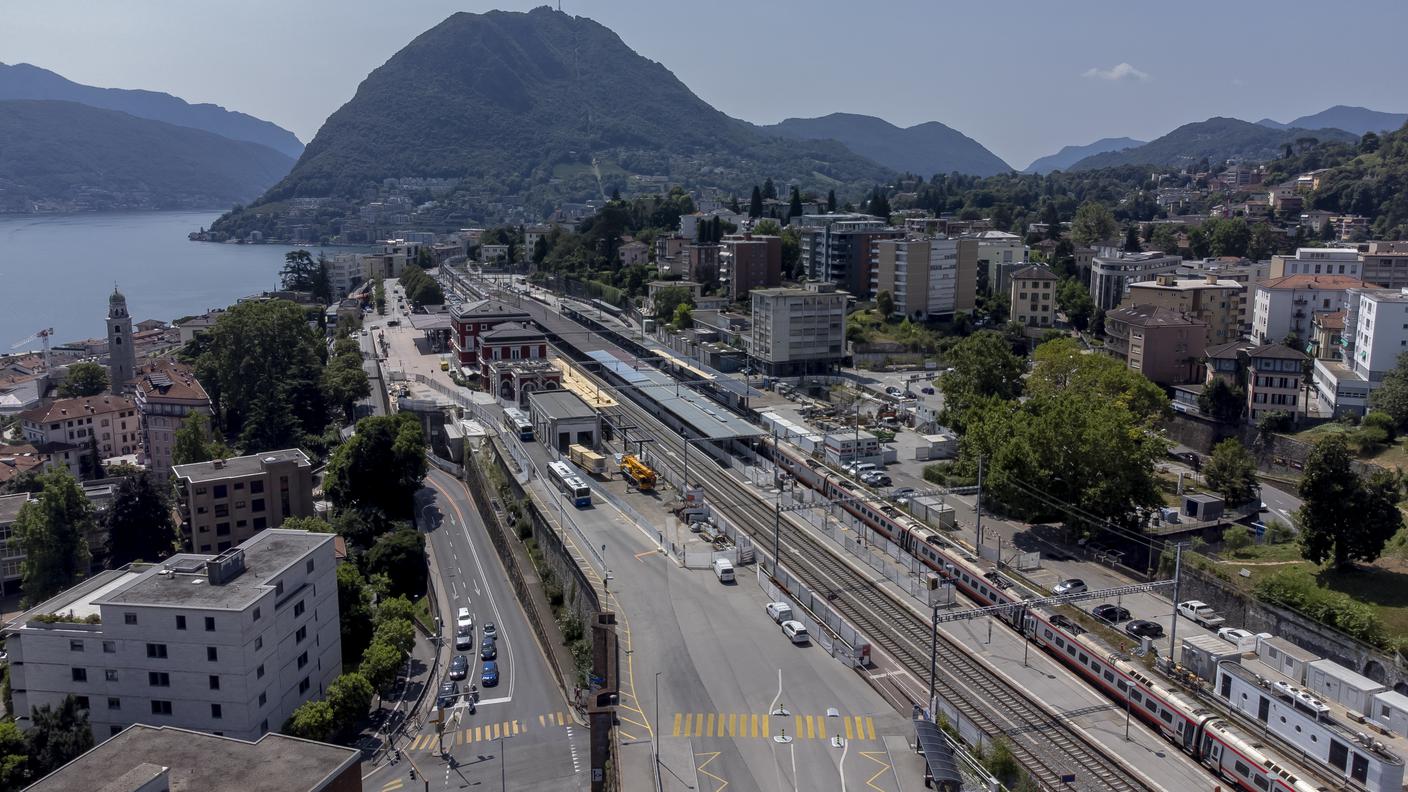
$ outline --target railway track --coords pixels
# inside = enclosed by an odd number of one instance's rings
[[[988,671],[955,642],[939,632],[937,647],[936,691],[987,734],[1005,736],[1017,761],[1046,789],[1145,790],[1148,786],[1068,725],[1044,710],[1031,697]],[[922,681],[929,676],[930,625],[838,557],[806,531],[784,517],[779,531],[782,562],[813,591],[834,591],[832,606],[879,647]],[[760,547],[772,548],[773,510],[698,451],[690,475],[707,490],[711,507],[723,512]],[[655,447],[681,464],[685,441],[625,397],[619,403],[631,413],[633,420],[657,427]],[[1074,775],[1074,786],[1061,780]]]

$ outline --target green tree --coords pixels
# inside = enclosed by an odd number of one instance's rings
[[[1167,224],[1160,224],[1155,226],[1150,240],[1151,249],[1168,253],[1178,253],[1179,245],[1177,234],[1173,227]]]
[[[881,290],[876,296],[877,309],[881,317],[887,319],[894,315],[896,305],[893,294],[887,290]]]
[[[94,743],[87,710],[79,707],[76,698],[70,694],[56,707],[45,705],[32,709],[31,726],[27,734],[28,751],[31,771],[37,779],[57,769],[93,747]]]
[[[404,412],[388,416],[373,416],[358,421],[353,437],[337,448],[329,462],[324,487],[329,498],[340,508],[376,509],[394,518],[409,518],[412,512],[414,494],[420,489],[427,470],[424,433],[419,419],[413,414]]]
[[[793,280],[799,280],[802,276],[800,254],[800,232],[794,227],[790,225],[781,232],[782,273],[784,277]]]
[[[1076,243],[1087,246],[1113,239],[1118,235],[1118,225],[1112,213],[1104,204],[1093,201],[1086,201],[1077,209],[1071,225],[1071,236]]]
[[[348,735],[355,733],[356,725],[368,715],[375,692],[369,681],[361,673],[351,672],[340,675],[329,687],[326,699],[332,710],[337,734]]]
[[[693,306],[692,292],[685,286],[669,286],[657,290],[653,302],[657,320],[673,318],[678,307],[682,305]]]
[[[671,324],[674,329],[679,330],[687,329],[692,326],[692,311],[689,304],[681,304],[676,306],[672,319]]]
[[[968,411],[985,399],[1014,399],[1021,393],[1024,364],[1000,333],[992,331],[981,331],[962,340],[949,351],[948,359],[952,370],[944,373],[939,380],[939,387],[943,392],[945,401],[943,421],[948,425],[961,428]]]
[[[883,190],[878,187],[874,189],[867,207],[867,213],[876,217],[882,218],[887,221],[892,212],[888,199]]]
[[[776,188],[772,179],[769,177],[765,179],[762,189],[762,198],[769,200],[775,200],[777,196]]]
[[[93,508],[76,481],[66,468],[58,467],[42,475],[43,487],[37,499],[29,501],[21,507],[13,529],[16,540],[25,557],[21,564],[22,587],[27,603],[36,604],[75,584],[88,570],[91,555],[87,537],[95,527]]]
[[[1089,327],[1090,320],[1094,310],[1094,304],[1088,289],[1078,280],[1074,278],[1067,278],[1059,283],[1056,295],[1056,303],[1057,307],[1077,330],[1084,331]]]
[[[1216,445],[1202,471],[1210,488],[1220,494],[1228,505],[1237,505],[1251,500],[1256,491],[1255,460],[1237,438],[1227,438]]]
[[[758,186],[754,185],[751,196],[748,214],[750,218],[758,218],[762,216],[763,208],[763,197]]]
[[[1065,337],[1043,343],[1034,351],[1031,368],[1025,387],[1026,394],[1034,399],[1053,397],[1066,392],[1082,393],[1088,397],[1110,401],[1127,410],[1133,419],[1151,428],[1169,415],[1169,401],[1162,389],[1143,376],[1109,356],[1087,354],[1075,339]]]
[[[771,236],[780,235],[782,230],[777,221],[770,218],[758,220],[753,227],[752,233],[756,236]]]
[[[802,215],[802,204],[800,194],[798,187],[794,186],[790,198],[788,218],[794,218]]]
[[[1201,227],[1195,227],[1187,230],[1187,244],[1192,257],[1198,259],[1203,259],[1212,255],[1212,244],[1208,233]]]
[[[384,574],[391,580],[391,594],[415,597],[424,594],[427,575],[423,535],[412,529],[404,528],[379,536],[367,554],[367,570],[369,575]]]
[[[831,188],[828,192],[826,204],[828,213],[834,213],[837,208],[837,202],[835,190]]]
[[[343,420],[350,423],[355,416],[356,402],[370,395],[371,391],[370,383],[363,365],[362,355],[358,344],[350,338],[343,337],[335,342],[332,356],[322,374],[322,386],[326,402],[341,409]]]
[[[1222,542],[1223,548],[1230,553],[1235,554],[1253,544],[1253,537],[1248,527],[1238,524],[1234,524],[1223,531]]]
[[[29,784],[27,743],[26,737],[13,720],[6,719],[0,722],[0,790],[10,791],[23,789]]]
[[[394,648],[399,652],[404,654],[413,648],[415,640],[415,629],[411,621],[401,618],[395,618],[378,621],[373,633],[372,643],[384,643]]]
[[[1402,516],[1396,505],[1400,495],[1398,480],[1387,471],[1376,473],[1365,479],[1353,471],[1349,450],[1344,439],[1340,434],[1329,434],[1317,441],[1305,463],[1304,474],[1298,489],[1303,504],[1297,515],[1301,528],[1300,540],[1303,557],[1316,563],[1332,561],[1335,568],[1348,571],[1356,561],[1370,562],[1378,558],[1387,542],[1403,525]]]
[[[1217,378],[1200,393],[1198,399],[1199,410],[1205,415],[1222,424],[1239,424],[1246,405],[1245,395],[1241,388],[1230,384],[1222,378]]]
[[[102,366],[92,362],[79,362],[70,366],[64,381],[59,389],[59,395],[65,398],[94,396],[102,393],[108,389],[109,385],[107,370]]]
[[[1239,257],[1246,256],[1251,239],[1251,232],[1245,220],[1241,218],[1210,220],[1204,227],[1212,226],[1209,236],[1213,256],[1232,256]]]
[[[282,288],[286,290],[309,292],[316,298],[326,303],[331,301],[330,288],[326,261],[321,257],[316,261],[306,249],[300,249],[286,253],[284,266],[280,274]]]
[[[1251,230],[1246,252],[1246,256],[1254,260],[1266,260],[1276,253],[1280,245],[1281,235],[1267,223],[1263,222],[1255,225]]]
[[[382,642],[372,642],[362,656],[359,672],[372,686],[379,695],[385,696],[394,688],[400,671],[405,661],[403,655],[394,648]]]
[[[156,486],[151,475],[145,473],[124,478],[118,485],[112,503],[102,517],[108,536],[108,556],[110,565],[119,566],[138,560],[156,562],[172,554],[178,546],[179,537],[164,490]]]
[[[1124,252],[1135,253],[1143,252],[1143,246],[1138,235],[1138,230],[1136,226],[1130,225],[1127,230],[1124,243],[1122,248]]]
[[[331,704],[325,700],[308,700],[296,708],[283,727],[283,733],[295,737],[322,742],[330,740],[336,734],[338,723]]]
[[[377,606],[374,620],[374,624],[378,626],[388,621],[401,620],[409,624],[415,620],[415,607],[405,596],[387,597],[380,601]]]
[[[1401,353],[1396,360],[1395,366],[1384,378],[1380,387],[1370,393],[1370,405],[1375,409],[1388,414],[1395,422],[1400,429],[1408,428],[1408,353]]]
[[[354,564],[340,564],[336,570],[338,593],[341,645],[344,668],[353,668],[370,642],[372,633],[372,618],[371,595],[366,582]]]

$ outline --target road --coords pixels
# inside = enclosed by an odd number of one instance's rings
[[[482,788],[492,790],[577,790],[589,788],[587,768],[588,732],[574,721],[567,702],[532,631],[467,490],[458,480],[432,467],[420,498],[418,518],[428,526],[438,592],[442,592],[440,618],[453,626],[457,608],[469,607],[474,619],[474,648],[479,648],[486,623],[493,623],[498,629],[497,652],[500,680],[498,686],[484,687],[480,679],[483,662],[476,651],[449,650],[448,655],[464,654],[471,663],[460,701],[441,736],[430,723],[408,743],[407,753],[434,789]],[[479,701],[472,714],[466,703],[470,683],[479,683]],[[453,637],[452,626],[445,633]]]

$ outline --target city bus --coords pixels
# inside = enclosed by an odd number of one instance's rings
[[[592,502],[590,489],[584,481],[575,475],[574,468],[565,462],[557,461],[549,465],[550,475],[557,487],[565,493],[572,501],[574,506],[581,507],[590,506]]]
[[[509,407],[504,409],[504,417],[503,422],[505,429],[514,434],[522,441],[532,441],[534,437],[533,427],[528,417],[521,409]]]

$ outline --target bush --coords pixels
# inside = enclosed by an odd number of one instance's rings
[[[1222,537],[1223,548],[1229,552],[1234,554],[1248,547],[1253,544],[1253,537],[1250,530],[1246,527],[1238,524],[1230,527],[1225,530]]]
[[[1284,544],[1294,540],[1294,533],[1290,526],[1279,520],[1271,519],[1266,524],[1265,541],[1269,544]]]
[[[1386,647],[1389,642],[1383,625],[1371,607],[1357,601],[1345,594],[1320,587],[1315,579],[1306,570],[1286,569],[1277,572],[1257,583],[1253,590],[1256,596],[1268,602],[1292,608],[1321,623],[1339,630],[1353,637],[1376,646]]]
[[[1395,437],[1397,426],[1392,416],[1385,412],[1376,410],[1368,413],[1361,422],[1361,427],[1381,429],[1386,437],[1386,441],[1392,441]]]

